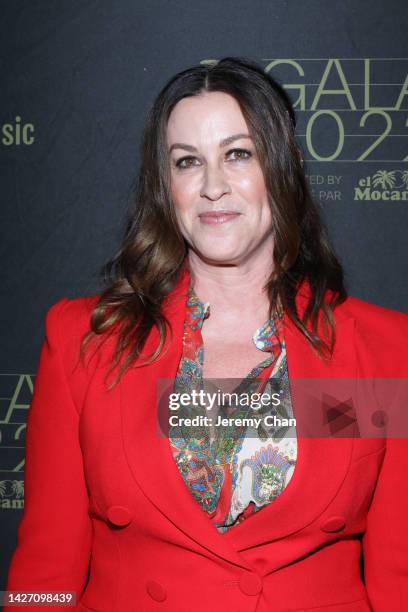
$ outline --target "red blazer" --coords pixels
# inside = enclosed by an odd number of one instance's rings
[[[18,531],[18,543],[9,567],[7,590],[76,591],[78,604],[73,609],[112,612],[168,611],[173,612],[270,612],[296,611],[331,612],[406,612],[408,608],[408,446],[406,438],[324,438],[298,437],[298,460],[292,480],[279,498],[239,525],[220,535],[189,492],[171,455],[167,438],[157,436],[156,411],[156,379],[175,377],[181,352],[186,293],[189,280],[187,269],[176,288],[165,302],[165,312],[171,322],[174,338],[166,343],[167,354],[151,366],[128,370],[117,387],[108,393],[102,380],[114,345],[113,338],[104,343],[86,368],[77,364],[79,340],[88,327],[89,314],[98,297],[59,300],[46,315],[46,337],[41,353],[28,422],[26,442],[25,509]],[[334,354],[329,363],[324,363],[285,316],[285,336],[290,380],[309,377],[362,379],[407,377],[408,316],[350,298],[335,310],[337,340]],[[158,331],[153,329],[145,347],[147,353],[157,344]],[[305,297],[299,292],[296,302],[300,311],[305,307]],[[295,416],[299,416],[302,397],[294,401]],[[21,608],[5,607],[6,612]]]

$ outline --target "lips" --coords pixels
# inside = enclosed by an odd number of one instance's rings
[[[233,211],[209,211],[198,215],[202,223],[213,225],[225,223],[233,220],[240,216],[240,213]]]

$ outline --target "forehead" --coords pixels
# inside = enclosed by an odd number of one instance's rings
[[[209,141],[217,141],[234,133],[243,132],[248,132],[248,127],[239,105],[234,97],[223,92],[208,92],[195,96],[185,97],[177,103],[171,112],[167,126],[167,140],[170,145],[176,141],[188,142],[193,139]]]

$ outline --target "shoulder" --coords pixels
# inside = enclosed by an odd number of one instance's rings
[[[53,334],[64,335],[75,333],[85,333],[90,327],[90,318],[94,308],[99,299],[99,295],[88,296],[75,298],[70,298],[64,297],[59,300],[50,306],[46,313],[45,321],[46,331]]]
[[[99,299],[99,295],[88,296],[75,298],[63,297],[49,307],[46,313],[45,320],[45,340],[48,345],[59,352],[67,374],[69,376],[78,360],[80,353],[80,348],[81,342],[86,333],[91,330],[91,317],[93,310]]]
[[[378,331],[385,330],[389,333],[401,333],[406,334],[408,330],[408,314],[395,309],[386,308],[349,295],[345,300],[335,308],[334,313],[335,324],[340,324],[343,320],[352,318],[355,322],[356,326],[362,330],[371,331],[377,330]],[[300,313],[302,313],[312,298],[312,292],[308,282],[304,281],[298,290],[296,298]],[[329,303],[333,297],[332,290],[327,290],[325,297],[325,302]]]
[[[360,370],[362,374],[390,377],[408,376],[408,360],[406,356],[406,348],[408,341],[408,314],[392,309],[382,307],[354,297],[349,297],[334,310],[337,332],[341,333],[341,320],[347,318],[353,321],[355,345],[357,351]]]
[[[363,330],[380,332],[382,330],[388,334],[393,333],[408,333],[408,314],[394,309],[387,308],[373,304],[355,297],[349,296],[346,300],[335,309],[335,319],[353,317],[358,327]]]
[[[91,346],[82,353],[81,344],[87,332],[91,330],[91,317],[94,309],[99,300],[100,295],[73,298],[63,297],[49,307],[46,313],[45,322],[45,338],[44,345],[48,347],[53,355],[57,356],[63,372],[75,406],[79,414],[81,413],[85,394],[91,380],[98,375],[100,365],[104,366],[101,371],[102,376],[112,357],[112,348],[110,340],[101,344],[99,351],[100,338],[97,339],[96,346]]]
[[[40,354],[37,374],[49,376],[55,385],[56,377],[60,377],[56,384],[61,384],[64,380],[68,385],[76,410],[80,413],[83,400],[90,378],[96,373],[97,367],[100,362],[100,355],[95,351],[91,351],[90,359],[82,359],[81,356],[86,356],[81,349],[82,340],[91,328],[91,317],[93,310],[99,299],[98,295],[76,298],[69,298],[63,297],[49,307],[45,314],[44,329],[44,337]]]

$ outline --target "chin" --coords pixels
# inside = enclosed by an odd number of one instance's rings
[[[215,264],[220,265],[236,265],[240,260],[242,256],[241,254],[231,250],[231,251],[211,249],[211,250],[204,249],[197,251],[198,255],[206,262]]]

